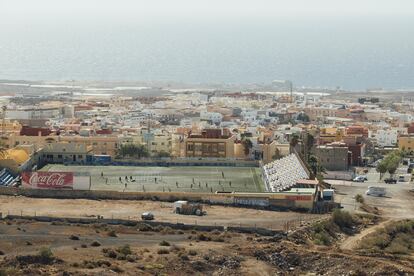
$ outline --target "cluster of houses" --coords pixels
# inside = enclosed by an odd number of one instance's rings
[[[297,93],[293,96],[285,93],[244,93],[204,92],[200,91],[168,94],[160,96],[143,97],[117,96],[100,94],[81,97],[70,95],[51,95],[31,103],[29,98],[18,103],[9,98],[1,122],[1,145],[3,149],[0,165],[16,172],[44,163],[63,163],[86,164],[99,160],[104,156],[111,160],[119,158],[119,150],[123,145],[132,144],[144,146],[150,158],[254,160],[259,160],[266,164],[290,154],[294,149],[299,153],[305,146],[304,134],[313,136],[311,148],[323,167],[328,170],[345,171],[354,166],[361,166],[373,162],[377,153],[397,148],[407,151],[414,151],[414,101],[386,102],[370,98],[353,102],[338,100],[323,93]],[[297,138],[297,143],[292,143],[293,136]]]

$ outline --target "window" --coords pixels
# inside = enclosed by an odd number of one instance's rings
[[[58,155],[58,159],[62,159],[64,157],[62,155]]]
[[[84,157],[82,155],[78,155],[78,158],[81,159]]]

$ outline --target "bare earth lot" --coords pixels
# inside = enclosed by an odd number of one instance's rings
[[[4,214],[20,215],[21,211],[25,215],[40,215],[60,217],[88,217],[101,215],[105,218],[112,218],[133,219],[140,220],[140,216],[142,212],[151,211],[155,216],[156,220],[176,223],[176,222],[189,224],[233,226],[237,225],[246,226],[254,226],[275,229],[282,229],[287,222],[309,221],[321,217],[321,215],[292,212],[281,212],[251,209],[220,206],[212,206],[204,205],[204,210],[208,213],[203,217],[178,215],[172,212],[172,203],[149,201],[106,200],[68,199],[44,199],[21,197],[0,196],[0,211]]]
[[[359,256],[352,252],[342,252],[334,248],[320,248],[302,244],[298,245],[287,240],[228,232],[209,232],[179,231],[170,229],[146,230],[137,226],[110,226],[99,224],[84,225],[41,223],[22,220],[0,220],[0,271],[1,275],[145,275],[336,275],[365,275],[365,271],[372,275],[414,275],[413,265],[409,263],[400,263],[369,256]],[[40,253],[44,247],[50,248],[51,255],[44,257]],[[109,236],[112,231],[117,236]]]

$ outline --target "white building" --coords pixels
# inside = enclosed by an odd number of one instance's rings
[[[250,123],[255,122],[257,118],[257,110],[248,110],[250,111],[245,110],[240,113],[242,114],[240,114],[244,121]]]
[[[61,111],[59,107],[54,107],[50,108],[29,108],[15,109],[11,109],[6,111],[6,118],[19,120],[20,119],[27,119],[25,120],[32,119],[48,119],[57,117],[60,115]]]
[[[221,123],[222,119],[223,119],[223,115],[217,112],[213,112],[201,111],[200,114],[200,120],[210,121],[215,124],[217,124]]]
[[[206,104],[208,101],[208,96],[207,94],[197,93],[192,93],[191,96],[191,101],[193,105]]]
[[[378,146],[383,147],[390,147],[395,146],[397,145],[398,137],[398,130],[396,129],[387,129],[385,130],[378,130],[376,133],[375,138],[377,142]]]

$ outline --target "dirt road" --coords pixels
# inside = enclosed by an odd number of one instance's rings
[[[356,248],[361,240],[371,233],[373,233],[379,229],[384,227],[384,226],[392,221],[393,220],[386,220],[384,221],[371,227],[365,229],[359,233],[353,236],[350,236],[341,243],[340,248],[343,250],[352,250]]]
[[[16,197],[0,196],[0,210],[3,214],[48,216],[65,217],[90,217],[101,215],[105,218],[139,219],[142,212],[151,211],[155,216],[156,220],[161,221],[177,223],[208,225],[239,226],[252,226],[263,227],[273,229],[282,229],[287,222],[293,222],[298,223],[320,218],[322,215],[292,212],[279,212],[253,209],[218,206],[203,206],[208,215],[202,217],[178,215],[172,212],[172,203],[149,201],[106,200],[66,199],[45,199],[21,197]]]

